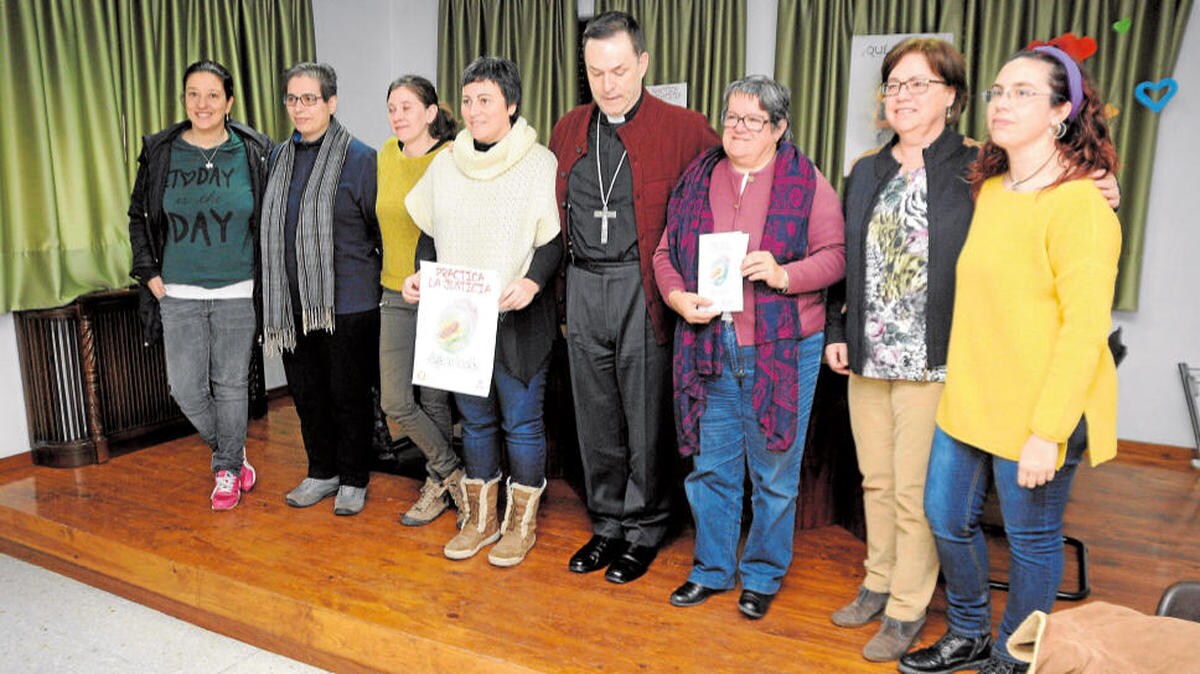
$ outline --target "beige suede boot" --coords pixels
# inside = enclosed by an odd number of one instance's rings
[[[499,477],[486,481],[463,477],[462,488],[466,498],[465,508],[466,512],[463,528],[445,546],[443,552],[446,557],[456,560],[468,559],[478,553],[481,548],[496,541],[500,538],[499,524],[496,512],[499,482]]]
[[[506,513],[501,528],[502,537],[499,543],[489,552],[488,559],[491,564],[502,567],[510,567],[519,564],[536,542],[536,518],[540,499],[546,484],[545,480],[536,488],[513,483],[510,478],[508,485]]]

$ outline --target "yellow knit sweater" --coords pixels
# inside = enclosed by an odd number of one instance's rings
[[[1058,466],[1062,465],[1066,441],[1082,416],[1087,416],[1089,456],[1094,466],[1116,454],[1117,376],[1106,338],[1111,325],[1111,307],[1121,242],[1120,223],[1091,180],[1078,180],[1036,193],[1013,193],[1003,188],[1001,176],[988,180],[981,190],[966,243],[957,263],[957,281],[945,386],[937,416],[937,424],[952,437],[1005,459],[1019,460],[1022,447],[1031,433],[1059,443]]]
[[[449,145],[444,145],[422,156],[409,157],[403,153],[396,137],[390,137],[379,151],[377,176],[378,180],[376,212],[382,234],[383,248],[383,261],[381,282],[384,287],[398,292],[402,290],[403,279],[415,272],[414,258],[416,245],[420,231],[412,219],[405,205],[405,198],[412,188],[424,174],[435,156]]]

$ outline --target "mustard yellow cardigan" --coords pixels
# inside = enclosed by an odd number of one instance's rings
[[[376,213],[380,226],[383,245],[383,263],[380,282],[385,288],[400,292],[405,278],[415,272],[414,256],[419,230],[405,206],[405,197],[424,174],[435,156],[449,145],[444,145],[422,156],[409,157],[402,152],[396,137],[390,137],[379,151],[377,175],[378,183]]]
[[[1089,455],[1093,466],[1107,460],[1116,454],[1117,376],[1107,340],[1121,238],[1120,223],[1091,180],[1080,180],[1032,193],[1014,193],[1003,188],[1001,176],[985,182],[976,205],[968,237],[957,263],[957,281],[945,384],[936,423],[951,437],[1008,460],[1019,460],[1021,448],[1031,433],[1060,444],[1058,466],[1062,465],[1066,441],[1083,415],[1087,418]]]

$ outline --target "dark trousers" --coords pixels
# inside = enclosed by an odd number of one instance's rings
[[[646,546],[659,546],[667,531],[675,461],[674,427],[671,409],[671,347],[657,344],[646,306],[639,265],[635,264],[584,268],[573,264],[567,271],[567,339],[578,434],[588,502],[594,533]]]
[[[304,335],[299,334],[300,317],[296,316],[297,335],[295,350],[283,352],[282,358],[290,392],[296,406],[309,465],[307,476],[316,479],[340,478],[341,485],[367,487],[372,455],[372,435],[374,419],[374,404],[370,389],[378,380],[378,343],[380,323],[379,309],[364,312],[336,315],[334,332],[315,331]]]

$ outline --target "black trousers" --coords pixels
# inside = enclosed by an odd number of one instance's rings
[[[283,351],[282,358],[289,388],[300,420],[302,435],[308,459],[308,477],[319,479],[340,478],[341,485],[367,487],[373,451],[374,404],[371,389],[378,380],[378,346],[380,317],[378,308],[363,312],[336,315],[334,332],[315,331],[304,335],[299,334],[300,318],[296,315],[297,337],[294,352]]]
[[[569,266],[567,273],[567,341],[580,451],[594,533],[646,546],[658,546],[665,535],[671,511],[672,479],[676,462],[673,418],[671,410],[671,347],[657,345],[646,306],[639,265]]]

